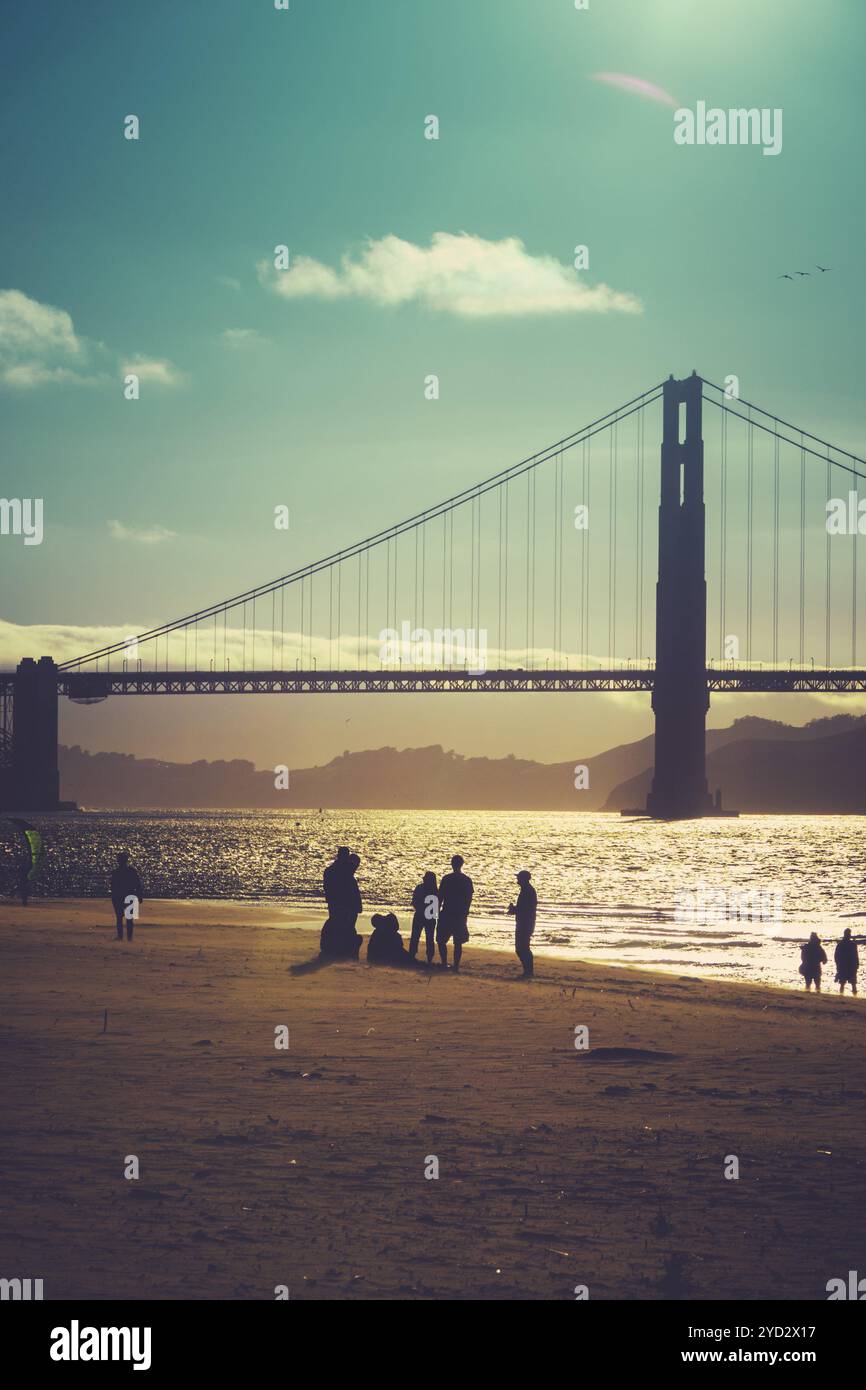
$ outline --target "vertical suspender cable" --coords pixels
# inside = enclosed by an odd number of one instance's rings
[[[727,410],[723,407],[720,412],[721,422],[721,456],[720,460],[721,470],[720,521],[720,631],[719,635],[720,647],[719,653],[720,659],[724,659],[725,651],[726,621],[726,569],[727,535]]]
[[[805,625],[805,508],[806,486],[806,470],[805,451],[803,447],[803,434],[801,430],[800,504],[800,564],[799,663],[802,669],[805,658],[804,647]]]
[[[826,527],[825,587],[825,665],[829,670],[831,663],[830,659],[831,637],[831,583],[832,577],[831,566],[830,531]],[[827,501],[829,502],[831,494],[831,465],[828,445],[826,477],[826,487]],[[825,509],[825,515],[829,514]]]
[[[852,600],[851,664],[854,669],[857,664],[857,637],[856,633],[857,613],[857,550],[859,507],[859,489],[855,481],[857,504],[855,511],[855,525],[852,531]]]
[[[773,525],[773,663],[775,667],[778,662],[779,591],[779,522],[780,508],[779,485],[779,455],[780,443],[777,431],[774,435],[774,502]]]
[[[591,645],[591,613],[590,602],[591,554],[591,459],[592,443],[591,439],[586,442],[587,453],[586,457],[587,461],[585,500],[588,525],[584,534],[585,542],[585,567],[584,590],[585,623],[584,627],[585,647],[585,665],[588,670]]]
[[[753,566],[753,506],[754,484],[754,430],[751,423],[751,406],[749,412],[747,457],[748,486],[747,501],[747,563],[747,661],[751,664],[752,648],[752,588]]]
[[[506,481],[504,485],[505,498],[504,505],[505,534],[504,551],[504,575],[503,598],[504,619],[503,632],[503,647],[502,660],[504,666],[508,664],[508,587],[509,565],[509,489],[510,481]]]

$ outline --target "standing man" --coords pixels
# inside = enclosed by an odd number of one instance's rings
[[[129,862],[129,856],[125,850],[117,854],[117,866],[111,875],[110,894],[116,917],[117,940],[123,940],[123,925],[126,921],[127,940],[131,942],[133,938],[134,923],[138,916],[140,904],[143,899],[143,891],[141,881],[137,871]]]
[[[523,967],[522,979],[532,979],[534,971],[534,960],[531,948],[531,939],[535,928],[537,908],[537,893],[531,883],[531,873],[527,870],[522,870],[515,876],[520,888],[516,904],[510,903],[508,909],[509,914],[515,916],[515,951]]]
[[[472,878],[462,873],[463,859],[458,853],[451,860],[452,872],[443,876],[439,889],[439,917],[436,934],[436,938],[442,965],[448,967],[448,943],[453,937],[454,947],[454,970],[459,971],[463,945],[469,940],[467,920],[474,889]]]
[[[843,937],[836,945],[834,956],[836,968],[836,980],[839,984],[839,994],[844,994],[845,983],[850,984],[853,995],[857,996],[857,976],[859,968],[859,954],[856,942],[852,937],[851,928],[845,928]]]

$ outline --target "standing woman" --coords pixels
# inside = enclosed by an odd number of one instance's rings
[[[409,955],[411,959],[415,960],[423,929],[426,939],[426,958],[428,963],[432,963],[435,952],[435,931],[439,914],[439,897],[436,874],[432,872],[426,872],[421,883],[414,889],[411,902],[414,912],[410,936]]]
[[[822,965],[827,964],[827,957],[816,932],[812,932],[808,941],[801,948],[801,961],[800,972],[804,979],[806,991],[810,990],[813,982],[817,993],[821,992]]]

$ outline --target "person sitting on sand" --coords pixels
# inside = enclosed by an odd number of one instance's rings
[[[129,855],[125,850],[117,854],[117,866],[111,875],[110,894],[116,917],[116,939],[123,940],[123,926],[125,920],[127,940],[132,942],[134,925],[143,897],[143,891],[139,874],[129,862]]]
[[[454,937],[454,970],[459,971],[463,946],[469,939],[467,921],[473,895],[474,887],[470,877],[462,873],[463,859],[459,854],[451,859],[452,873],[443,876],[439,889],[439,918],[436,935],[442,965],[448,967],[448,942]]]
[[[531,948],[531,939],[535,929],[537,906],[537,893],[531,883],[531,873],[527,870],[521,870],[516,877],[520,890],[516,904],[510,903],[508,909],[509,914],[515,916],[515,951],[523,967],[523,979],[531,979],[534,972],[534,960]]]
[[[804,978],[806,991],[810,990],[813,982],[817,993],[821,991],[822,965],[827,963],[827,957],[816,932],[812,932],[808,941],[801,948],[801,963],[799,971]]]
[[[367,963],[397,966],[406,966],[413,963],[405,947],[399,929],[399,921],[394,913],[372,915],[371,920],[373,931],[368,941],[367,952]]]
[[[852,939],[851,928],[845,928],[842,939],[836,945],[834,956],[836,968],[836,980],[839,984],[839,994],[844,994],[845,984],[850,984],[853,995],[857,996],[857,975],[859,968],[859,954],[856,942]]]
[[[409,947],[409,955],[412,960],[416,958],[422,931],[425,933],[426,957],[428,964],[433,961],[435,950],[435,931],[439,915],[439,898],[436,875],[432,872],[427,872],[413,891],[411,903],[414,910]]]

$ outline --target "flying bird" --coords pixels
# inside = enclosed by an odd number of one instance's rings
[[[818,269],[824,273],[826,273],[833,268],[822,267],[816,263]]]
[[[793,276],[789,274],[783,274],[776,277],[779,278],[786,278],[790,280],[793,280]]]
[[[641,78],[626,74],[610,72],[599,72],[592,75],[594,79],[634,95],[674,109],[680,104],[667,91],[656,84]]]
[[[812,274],[809,272],[803,272],[797,271],[795,274],[802,277],[806,277]]]

